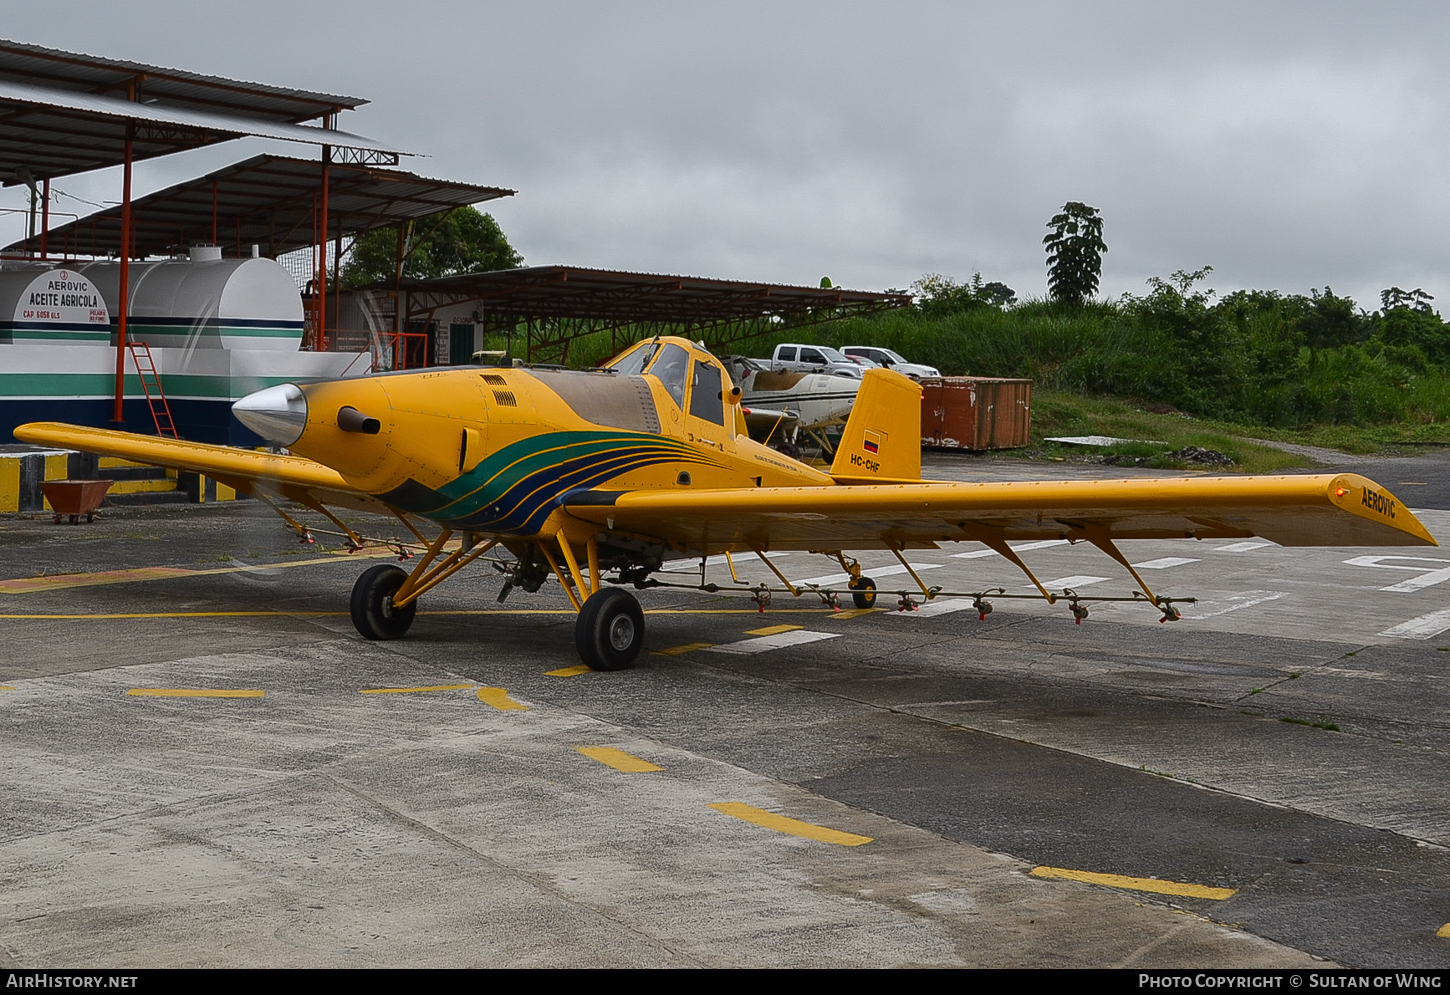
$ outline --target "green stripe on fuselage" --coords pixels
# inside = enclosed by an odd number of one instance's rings
[[[424,513],[431,517],[464,518],[507,497],[513,505],[521,504],[541,489],[546,489],[553,477],[547,472],[582,459],[602,463],[614,456],[637,452],[641,459],[607,473],[611,478],[643,462],[657,462],[672,459],[695,463],[704,462],[720,465],[703,454],[698,448],[677,440],[645,433],[593,431],[553,432],[516,442],[489,456],[473,469],[435,491],[442,500],[437,508]],[[524,495],[509,494],[515,487],[535,474],[540,474],[539,482]]]

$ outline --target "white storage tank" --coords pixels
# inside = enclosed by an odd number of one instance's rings
[[[131,263],[129,273],[128,339],[147,342],[151,347],[214,348],[249,351],[298,351],[305,327],[302,300],[294,280],[281,265],[267,258],[222,259],[219,246],[193,247],[190,259]],[[116,312],[120,262],[106,261],[83,264],[77,270],[99,289],[112,316]]]
[[[0,268],[0,343],[33,341],[58,342],[91,342],[105,345],[111,341],[110,315],[105,301],[98,288],[79,271],[44,265],[25,264]]]

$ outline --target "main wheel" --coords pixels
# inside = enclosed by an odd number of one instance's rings
[[[400,567],[385,564],[371,567],[359,577],[353,588],[350,605],[351,618],[357,631],[367,639],[384,640],[400,638],[408,631],[416,613],[417,601],[411,601],[403,608],[393,608],[392,597],[401,587],[408,576]]]
[[[592,669],[609,671],[627,669],[632,665],[642,648],[644,633],[643,612],[636,599],[626,591],[618,588],[606,588],[595,593],[586,600],[576,622],[576,647],[581,660]]]
[[[876,586],[873,579],[863,576],[850,585],[853,591],[852,596],[855,607],[859,609],[865,609],[874,607],[876,600]]]

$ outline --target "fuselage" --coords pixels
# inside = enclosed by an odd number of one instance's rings
[[[290,386],[286,401],[276,387],[239,402],[235,412],[244,423],[304,456],[337,470],[349,484],[400,509],[455,527],[497,534],[536,535],[569,494],[654,489],[713,489],[832,484],[830,476],[751,441],[741,426],[737,392],[717,358],[683,339],[660,337],[622,355],[618,371],[588,372],[476,367],[438,369]],[[276,430],[280,419],[291,418],[298,430],[294,439]]]

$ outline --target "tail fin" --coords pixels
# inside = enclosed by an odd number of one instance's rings
[[[905,376],[885,369],[866,370],[830,471],[831,475],[844,483],[921,480],[921,386]]]

